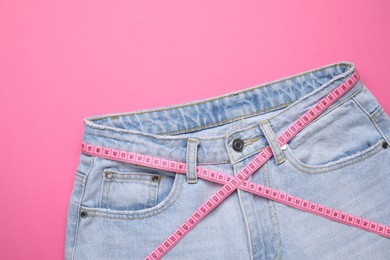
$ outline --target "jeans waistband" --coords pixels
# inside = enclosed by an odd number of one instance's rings
[[[186,162],[186,152],[189,138],[198,139],[197,156],[196,160],[198,164],[207,164],[236,163],[261,151],[268,143],[261,128],[261,121],[267,119],[273,132],[278,136],[309,109],[342,83],[355,72],[356,68],[352,62],[338,62],[248,88],[207,99],[181,104],[131,112],[100,115],[84,118],[84,124],[83,141],[95,145],[107,147],[179,161]],[[356,93],[364,86],[360,78],[356,85],[347,93],[329,107],[336,106]],[[233,150],[232,143],[237,137],[245,141],[245,148],[241,151]],[[199,135],[199,131],[205,131],[221,127],[221,134]]]

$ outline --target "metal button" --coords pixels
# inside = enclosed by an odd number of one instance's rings
[[[385,149],[387,149],[389,145],[388,144],[386,141],[382,143],[382,147]]]
[[[89,214],[85,211],[82,211],[80,214],[81,218],[86,218],[88,215]]]
[[[243,150],[244,146],[244,141],[242,139],[238,138],[237,138],[233,140],[232,146],[235,151],[240,152]]]
[[[110,172],[106,172],[105,176],[106,176],[107,179],[111,179],[112,177],[112,173]]]
[[[285,151],[287,148],[287,144],[283,144],[285,145],[281,146],[281,150]]]
[[[160,180],[160,176],[159,175],[156,175],[152,176],[152,180],[151,178],[152,182],[158,182]]]

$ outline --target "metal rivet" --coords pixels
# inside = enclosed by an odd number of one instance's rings
[[[240,152],[243,150],[244,146],[244,141],[242,139],[238,138],[237,138],[233,140],[232,146],[235,151]]]
[[[152,176],[152,180],[151,178],[152,182],[158,182],[160,178],[160,176],[159,175],[156,175]]]
[[[107,172],[105,175],[107,179],[111,179],[112,177],[112,173],[111,172]]]
[[[80,214],[81,218],[86,218],[88,215],[89,214],[85,211],[82,211]]]
[[[281,150],[285,151],[287,148],[287,144],[283,144],[285,145],[281,146]]]
[[[389,145],[388,144],[386,141],[382,143],[382,147],[385,149],[387,149]]]

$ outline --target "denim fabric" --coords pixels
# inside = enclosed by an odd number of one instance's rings
[[[337,62],[302,73],[220,96],[177,105],[119,114],[109,114],[84,118],[83,141],[92,144],[189,163],[191,168],[199,165],[231,175],[236,174],[265,147],[311,107],[353,74],[356,69],[352,62]],[[282,150],[273,142],[273,149],[277,154],[251,176],[248,180],[366,219],[390,226],[390,150],[383,144],[390,141],[390,118],[360,78],[356,85],[301,131]],[[75,173],[74,186],[69,200],[66,229],[65,259],[143,259],[163,241],[221,186],[196,177],[192,168],[190,176],[102,158],[80,153],[79,163]],[[387,259],[390,255],[390,240],[382,236],[340,223],[263,198],[238,189],[207,216],[166,255],[164,259]],[[244,150],[236,151],[231,144],[236,137],[244,140]]]

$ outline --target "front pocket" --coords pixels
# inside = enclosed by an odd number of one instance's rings
[[[158,201],[158,192],[161,181],[164,177],[164,183],[170,181],[165,179],[168,176],[162,176],[158,174],[139,172],[122,172],[110,169],[105,169],[103,172],[103,181],[99,208],[103,208],[119,210],[139,210],[154,207]]]
[[[378,130],[374,123],[370,118],[370,115],[366,113],[352,97],[314,121],[297,134],[287,145],[286,158],[297,168],[306,173],[320,173],[338,169],[365,159],[381,150],[382,143],[385,141],[382,135]]]
[[[311,174],[315,174],[328,172],[343,168],[357,163],[369,158],[379,152],[383,150],[383,143],[386,141],[380,140],[374,145],[370,147],[363,151],[358,152],[349,156],[344,157],[336,161],[323,164],[315,165],[311,165],[303,162],[298,158],[296,156],[289,146],[287,144],[287,149],[285,150],[286,158],[293,166],[302,172]]]

